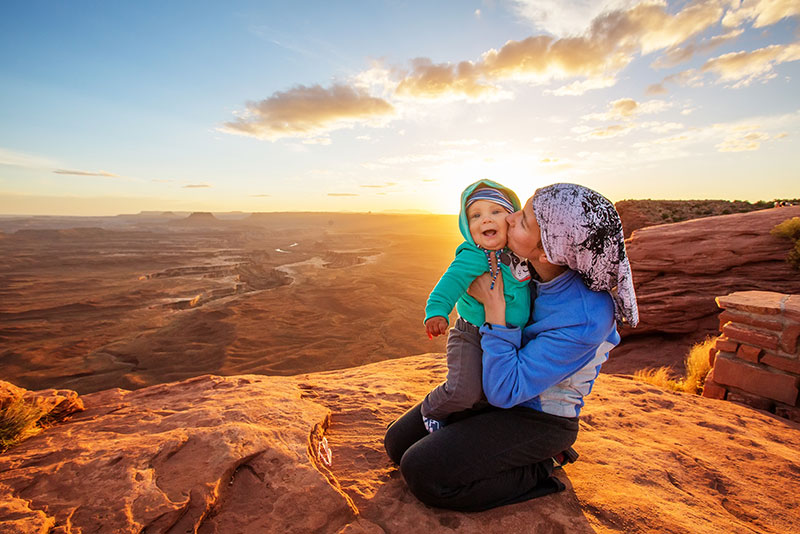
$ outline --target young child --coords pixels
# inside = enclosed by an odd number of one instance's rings
[[[465,240],[457,249],[454,259],[429,296],[426,307],[425,327],[429,337],[441,335],[447,331],[449,315],[455,304],[459,316],[449,333],[447,344],[447,380],[428,394],[423,401],[421,411],[426,428],[431,432],[441,428],[450,414],[471,408],[485,399],[482,389],[482,352],[479,328],[485,321],[484,307],[467,293],[467,289],[476,277],[488,271],[495,278],[498,271],[492,272],[489,257],[491,251],[496,251],[498,268],[503,270],[504,290],[507,324],[523,327],[530,316],[529,270],[527,263],[505,249],[507,227],[506,216],[520,209],[520,203],[516,194],[508,188],[489,180],[479,180],[466,188],[462,193],[459,227]]]

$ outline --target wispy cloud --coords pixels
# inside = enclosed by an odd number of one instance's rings
[[[273,195],[267,194],[253,194],[255,195],[251,195],[251,197],[260,198],[266,197],[270,197]]]
[[[593,113],[581,117],[586,120],[613,121],[626,120],[630,120],[640,115],[659,113],[671,107],[671,104],[662,100],[652,100],[640,103],[633,99],[629,98],[622,98],[609,103],[607,111],[600,113]]]
[[[57,165],[52,159],[43,156],[21,152],[0,147],[0,165],[40,169],[45,168],[51,168]]]
[[[334,130],[389,117],[394,113],[394,107],[384,99],[373,97],[361,89],[341,84],[337,84],[327,89],[319,85],[307,87],[300,85],[286,91],[274,93],[271,97],[257,102],[249,102],[244,113],[234,121],[226,122],[219,130],[228,133],[249,136],[272,141],[288,137],[315,137]]]
[[[355,197],[360,196],[359,194],[349,193],[329,193],[326,195],[333,197]]]
[[[690,69],[678,72],[666,77],[658,84],[651,85],[648,89],[648,94],[666,92],[665,84],[672,83],[683,86],[700,87],[708,83],[725,84],[732,88],[740,88],[748,86],[756,82],[763,82],[772,79],[776,76],[775,67],[780,64],[800,60],[800,42],[772,45],[751,51],[742,51],[727,53],[707,60],[700,69]]]
[[[103,170],[97,171],[68,170],[64,169],[57,169],[52,172],[56,174],[68,175],[85,176],[108,177],[119,177],[119,175],[108,172]]]
[[[773,45],[749,52],[743,51],[725,54],[707,61],[700,70],[704,72],[711,72],[718,76],[718,82],[727,83],[733,83],[733,87],[740,87],[748,85],[756,81],[769,79],[775,76],[774,67],[778,64],[800,60],[800,41],[786,45]]]
[[[682,47],[674,47],[669,49],[661,56],[654,61],[651,66],[657,69],[669,68],[690,60],[693,56],[708,52],[740,36],[745,30],[738,28],[730,31],[724,34],[713,36],[697,43],[690,43]]]
[[[392,187],[398,184],[395,182],[387,182],[383,184],[364,184],[360,185],[360,187],[365,188],[374,188],[376,189]]]
[[[762,141],[770,140],[769,135],[761,131],[746,131],[742,132],[735,132],[730,134],[720,143],[715,146],[719,152],[737,152],[759,150]]]
[[[727,12],[722,21],[723,26],[734,27],[753,20],[753,27],[758,28],[771,25],[779,21],[784,18],[800,15],[800,4],[795,0],[745,0],[741,2],[731,2],[732,9]]]
[[[204,184],[188,184],[183,186],[183,188],[191,189],[210,188],[211,186],[212,185]]]

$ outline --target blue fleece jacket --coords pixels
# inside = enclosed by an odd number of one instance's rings
[[[606,291],[596,292],[588,289],[577,272],[568,270],[549,282],[543,283],[534,281],[531,290],[536,293],[532,322],[522,329],[497,325],[485,325],[481,327],[483,355],[483,388],[489,403],[504,409],[520,405],[558,416],[577,417],[583,404],[583,397],[589,393],[602,365],[608,358],[608,352],[621,341],[615,325],[613,298]]]

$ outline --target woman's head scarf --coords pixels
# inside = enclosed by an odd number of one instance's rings
[[[622,325],[637,326],[639,318],[630,265],[626,254],[621,220],[612,203],[597,192],[579,185],[560,183],[538,189],[533,196],[532,205],[541,233],[542,244],[549,263],[565,265],[581,275],[587,287],[595,291],[608,291],[614,299],[616,320]]]

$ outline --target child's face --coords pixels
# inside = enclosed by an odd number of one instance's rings
[[[498,250],[505,247],[507,239],[507,230],[508,226],[506,219],[508,212],[500,205],[487,200],[479,200],[471,204],[467,209],[467,215],[470,233],[475,243],[483,248],[491,250]]]

